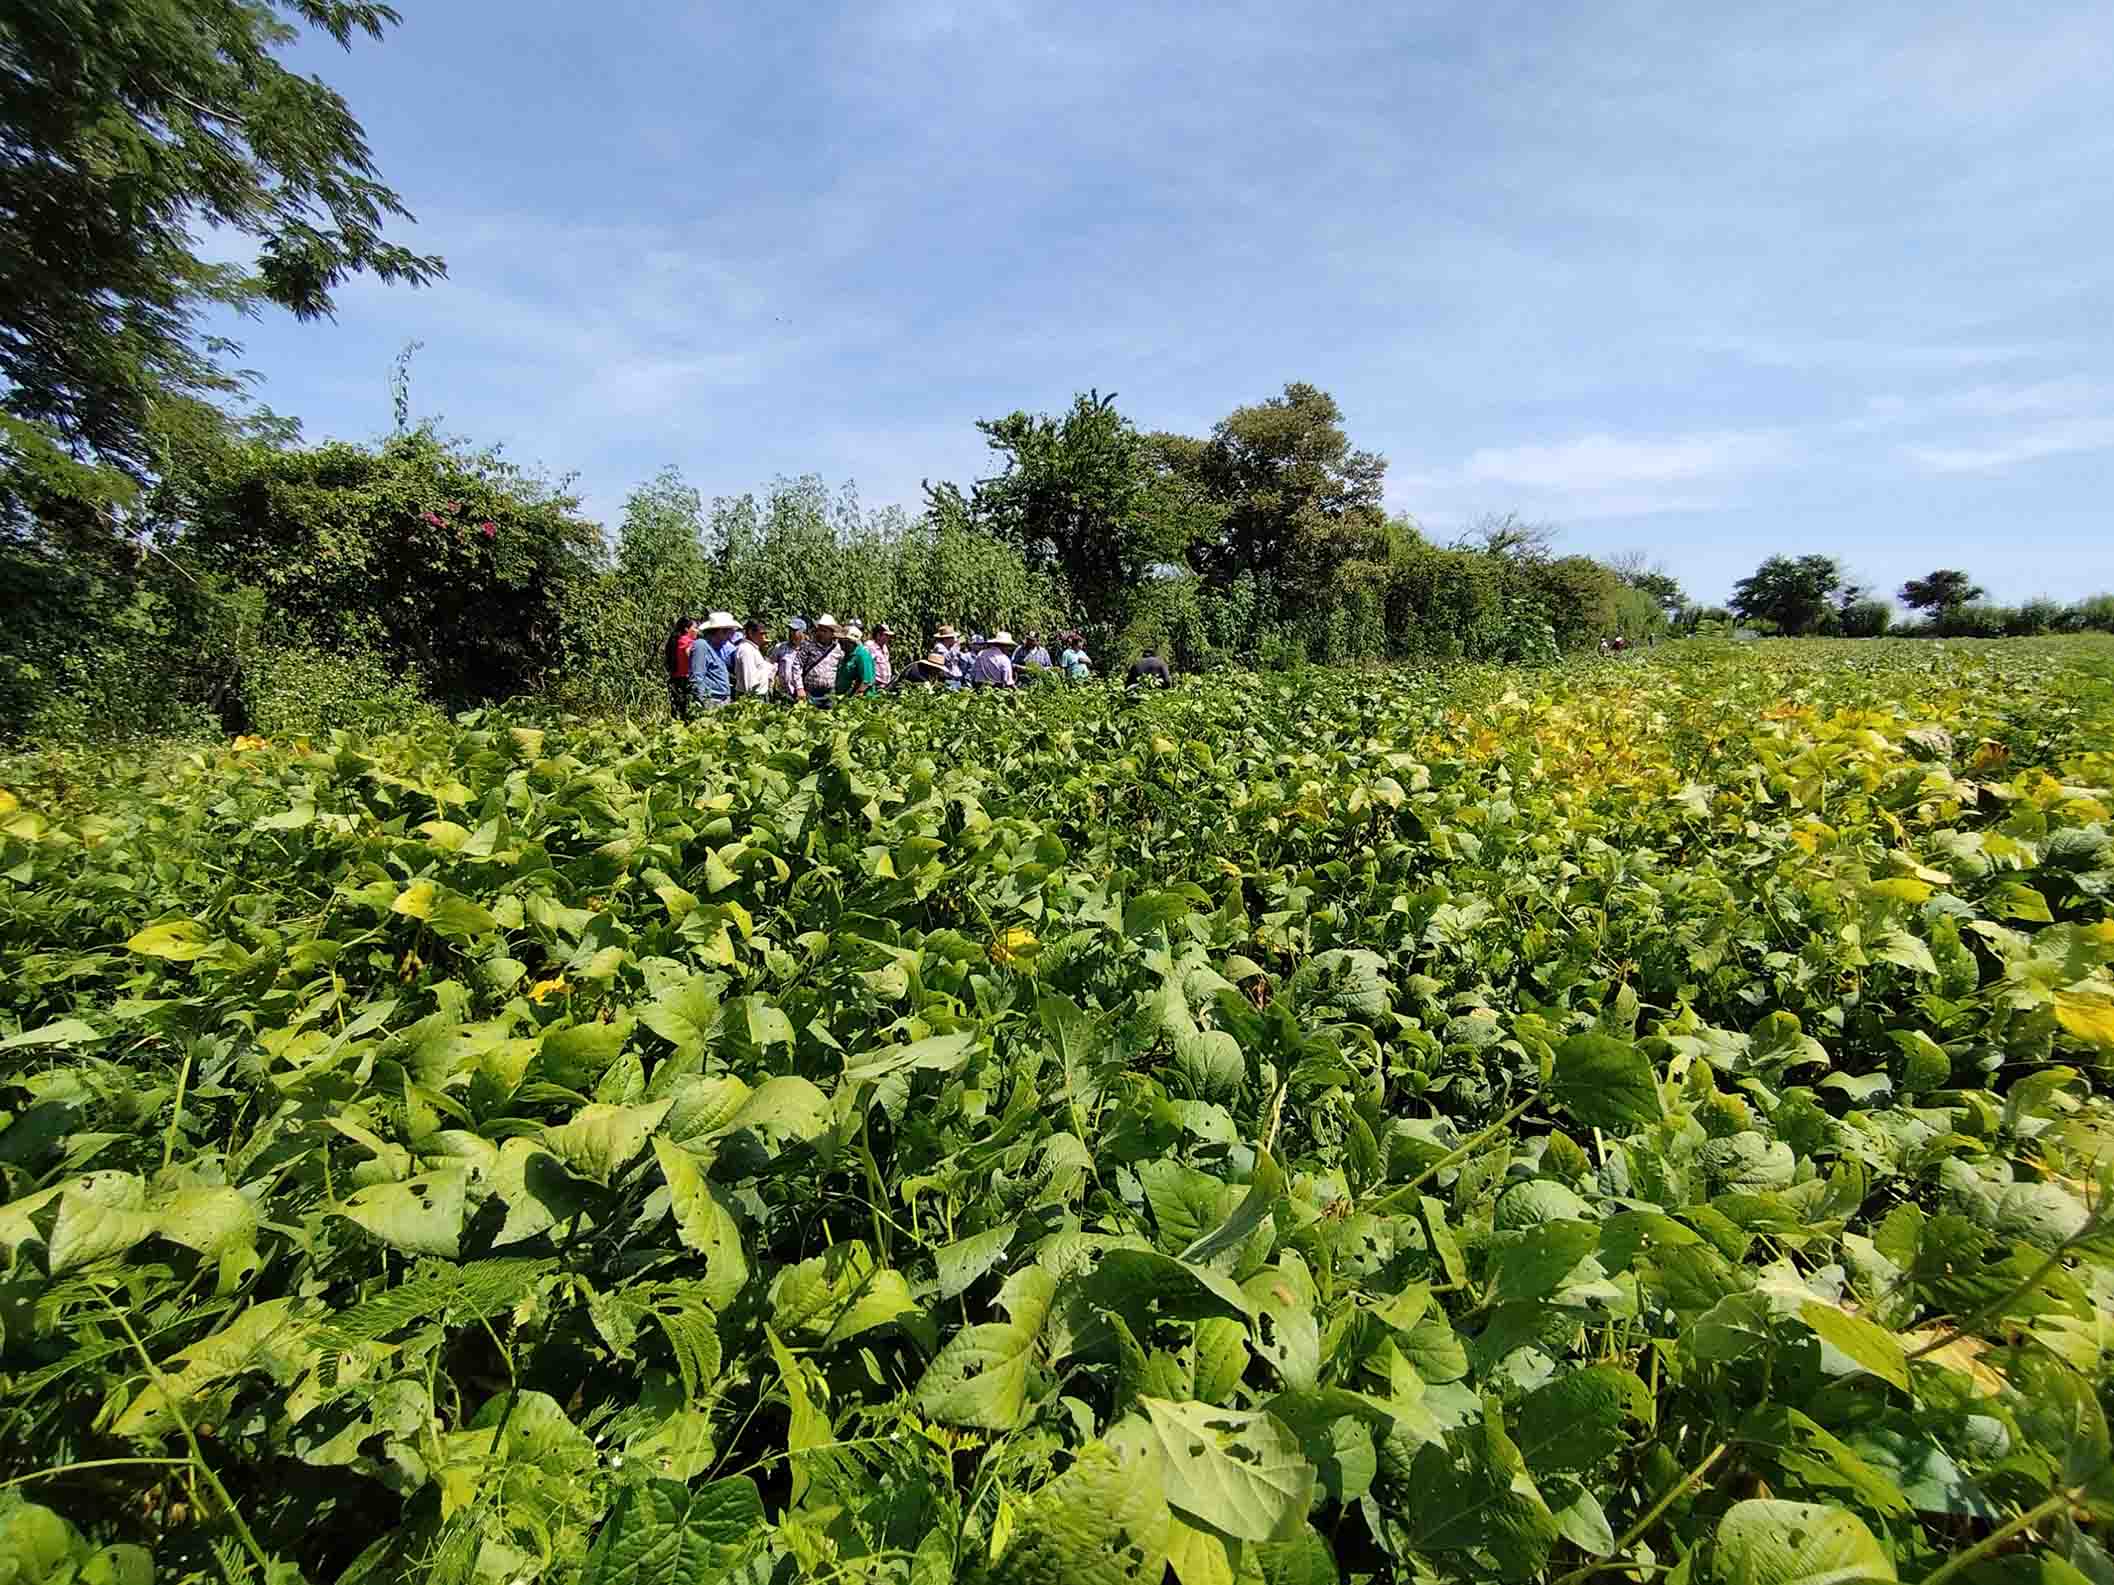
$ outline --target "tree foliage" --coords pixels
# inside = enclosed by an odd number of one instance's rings
[[[1810,554],[1797,557],[1773,555],[1734,587],[1730,608],[1744,620],[1767,623],[1779,633],[1794,636],[1822,630],[1829,622],[1833,611],[1832,600],[1846,580],[1837,560],[1826,555]]]
[[[1014,414],[977,423],[991,449],[1004,463],[998,475],[978,481],[966,497],[950,484],[928,489],[930,507],[942,521],[985,531],[1018,549],[1030,571],[1054,577],[1079,601],[1105,619],[1116,617],[1129,594],[1161,566],[1179,564],[1218,529],[1220,509],[1199,481],[1167,465],[1164,456],[1114,407],[1114,392],[1080,394],[1063,416]]]
[[[1983,598],[1984,592],[1965,571],[1954,569],[1938,569],[1921,578],[1907,580],[1900,591],[1901,601],[1913,609],[1932,613],[1946,612]]]
[[[342,97],[318,80],[289,71],[277,58],[305,22],[347,45],[356,31],[378,39],[398,17],[389,6],[347,0],[40,0],[0,15],[0,368],[7,412],[39,426],[68,450],[140,477],[152,470],[151,409],[171,395],[229,393],[240,381],[222,362],[228,347],[199,335],[196,320],[207,306],[283,307],[306,319],[329,313],[334,289],[356,272],[417,284],[440,276],[442,262],[385,240],[384,225],[409,216],[397,194],[379,181],[363,132]],[[250,238],[258,248],[251,267],[207,261],[194,242],[203,229]]]

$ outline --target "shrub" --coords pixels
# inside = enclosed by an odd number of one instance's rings
[[[360,651],[331,652],[268,644],[247,650],[242,667],[242,697],[247,724],[254,733],[274,739],[320,736],[337,727],[375,732],[407,727],[422,718],[437,719],[439,714],[427,703],[416,673],[395,674],[380,656]]]
[[[1891,626],[1893,614],[1892,607],[1883,600],[1868,599],[1855,601],[1842,608],[1839,617],[1839,631],[1843,636],[1857,638],[1884,636]]]

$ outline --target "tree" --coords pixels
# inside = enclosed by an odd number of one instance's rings
[[[1966,572],[1954,569],[1938,569],[1922,578],[1908,580],[1900,591],[1901,601],[1913,609],[1930,613],[1946,613],[1984,597],[1984,591]]]
[[[1114,394],[1081,394],[1062,417],[1016,413],[977,423],[992,450],[1005,459],[1001,473],[977,482],[966,498],[954,485],[927,486],[931,508],[942,521],[979,528],[1018,548],[1032,573],[1053,573],[1098,621],[1115,621],[1128,594],[1158,566],[1183,566],[1194,544],[1217,533],[1221,513],[1196,480],[1178,473],[1114,406]]]
[[[396,194],[378,181],[362,130],[341,97],[319,81],[290,72],[273,57],[298,36],[297,17],[348,45],[355,29],[377,39],[399,17],[389,5],[349,0],[40,0],[0,12],[0,374],[8,386],[0,405],[24,426],[7,430],[5,450],[17,461],[45,444],[137,480],[154,470],[153,411],[173,396],[225,396],[243,384],[221,361],[233,347],[198,334],[197,316],[209,305],[286,307],[303,320],[330,313],[334,288],[356,273],[421,284],[443,274],[442,262],[384,241],[383,225],[409,215]],[[203,260],[193,238],[207,229],[254,238],[258,256],[250,269]],[[22,479],[9,503],[21,510]]]
[[[1208,443],[1175,436],[1153,437],[1170,466],[1196,480],[1225,510],[1215,532],[1198,540],[1191,555],[1197,568],[1221,584],[1245,572],[1305,580],[1334,562],[1346,535],[1361,546],[1372,541],[1384,524],[1383,493],[1386,458],[1352,448],[1342,426],[1342,413],[1332,396],[1312,385],[1293,381],[1277,397],[1236,409],[1216,425]]]
[[[1644,551],[1631,550],[1608,557],[1607,564],[1624,584],[1649,597],[1670,620],[1687,603],[1678,581],[1660,564],[1651,562]]]
[[[1830,599],[1844,583],[1844,574],[1834,558],[1813,553],[1795,558],[1780,555],[1768,557],[1751,575],[1735,584],[1730,607],[1744,620],[1767,622],[1784,635],[1806,634],[1822,628],[1833,615]]]

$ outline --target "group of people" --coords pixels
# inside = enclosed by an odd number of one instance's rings
[[[1038,632],[1028,632],[1019,644],[1007,631],[963,637],[951,626],[940,625],[929,651],[899,671],[892,655],[893,629],[880,621],[868,632],[856,620],[840,625],[832,615],[791,619],[775,641],[769,623],[757,616],[740,623],[727,611],[714,611],[704,618],[678,618],[665,644],[664,657],[671,710],[684,719],[696,708],[715,709],[743,696],[773,698],[782,702],[826,705],[835,699],[914,687],[949,690],[1017,687],[1024,678],[1047,674],[1082,682],[1093,676],[1093,662],[1078,631],[1052,634],[1056,655]],[[1148,653],[1158,671],[1132,669],[1130,679],[1172,683],[1165,662]]]

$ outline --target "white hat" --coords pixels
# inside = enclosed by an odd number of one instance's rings
[[[706,630],[723,629],[737,629],[739,625],[736,619],[727,611],[713,611],[704,620],[702,627]]]
[[[999,630],[987,641],[993,646],[1014,647],[1015,641],[1011,635],[1006,630]]]
[[[855,640],[861,639],[863,635],[861,625],[855,621],[848,624],[844,631],[845,635]]]
[[[833,615],[826,613],[817,617],[812,624],[814,628],[835,630],[838,625]]]

